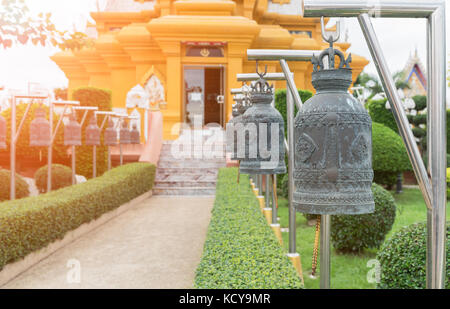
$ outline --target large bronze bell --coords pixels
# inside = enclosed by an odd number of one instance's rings
[[[64,128],[64,145],[77,146],[78,146],[82,145],[81,132],[81,125],[77,122],[76,118],[75,113],[72,113],[69,117],[69,122]]]
[[[260,79],[251,87],[250,97],[251,105],[242,116],[242,122],[245,128],[241,136],[245,136],[243,145],[239,145],[240,140],[238,135],[238,146],[244,146],[245,148],[244,157],[240,162],[240,172],[244,174],[282,174],[286,173],[284,140],[284,121],[280,113],[271,105],[273,98],[273,87],[269,85],[264,78],[264,74],[260,74]],[[238,148],[238,156],[243,152]]]
[[[136,123],[133,123],[132,128],[130,131],[130,143],[133,144],[140,144],[140,134],[137,128],[137,127]]]
[[[88,145],[93,145],[97,146],[100,145],[100,128],[98,127],[97,120],[95,115],[93,115],[90,119],[90,121],[86,129],[86,139],[85,144]]]
[[[364,107],[352,96],[347,91],[352,82],[352,71],[349,65],[351,61],[351,54],[346,61],[344,54],[338,50],[334,50],[331,43],[329,48],[323,51],[318,58],[313,57],[314,70],[312,74],[312,83],[317,92],[315,96],[309,99],[298,112],[294,122],[294,139],[295,143],[294,156],[295,160],[294,171],[294,179],[295,187],[293,197],[293,204],[296,210],[303,213],[333,215],[370,213],[374,211],[374,202],[371,190],[373,176],[372,159],[371,119]],[[329,69],[324,68],[323,59],[326,55],[329,60]],[[335,68],[334,60],[337,55],[340,59],[339,67]]]
[[[108,146],[112,146],[117,145],[118,141],[117,140],[117,132],[115,128],[114,127],[114,122],[110,119],[109,118],[108,125],[108,126],[105,131],[104,136],[104,144]]]
[[[120,144],[130,144],[131,142],[130,131],[128,128],[128,124],[126,120],[124,118],[120,131]]]
[[[30,146],[35,146],[37,147],[44,146],[48,147],[50,145],[51,141],[50,123],[45,117],[46,112],[40,105],[35,111],[35,119],[31,122],[30,127]]]
[[[5,118],[0,115],[0,149],[4,149],[7,147],[6,142],[7,125],[6,122]]]

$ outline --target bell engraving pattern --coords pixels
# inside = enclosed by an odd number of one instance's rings
[[[7,126],[5,118],[0,115],[0,149],[4,149],[7,147],[6,142]]]
[[[113,146],[118,144],[117,137],[117,132],[115,128],[114,127],[114,122],[110,119],[109,118],[108,125],[108,126],[105,131],[104,136],[104,144],[108,146]]]
[[[137,127],[136,123],[133,123],[132,128],[132,130],[130,132],[130,143],[133,144],[140,144],[140,134],[138,130],[137,131]]]
[[[130,130],[128,129],[128,125],[126,120],[125,119],[122,123],[122,126],[120,130],[120,144],[129,144],[131,143]]]
[[[30,146],[34,146],[38,147],[43,146],[49,146],[51,142],[50,122],[45,118],[46,111],[42,107],[38,107],[35,112],[35,119],[31,122],[30,127]]]
[[[284,140],[284,121],[280,113],[271,105],[273,98],[273,87],[269,85],[263,77],[264,75],[260,73],[260,78],[252,87],[250,95],[250,99],[252,106],[248,108],[242,116],[242,122],[245,128],[243,133],[244,139],[245,155],[240,164],[240,172],[244,174],[282,174],[286,173]]]
[[[81,132],[81,126],[77,121],[75,116],[76,115],[72,113],[70,116],[68,126],[67,124],[64,128],[64,145],[77,146],[78,146],[82,145]]]
[[[86,145],[93,145],[97,146],[100,145],[100,129],[97,124],[97,120],[95,116],[91,116],[89,124],[86,129]]]
[[[345,60],[343,53],[333,49],[331,44],[329,49],[324,50],[318,58],[313,57],[314,71],[312,75],[312,84],[317,91],[316,95],[306,101],[296,116],[294,123],[295,160],[294,169],[294,185],[293,204],[297,211],[304,213],[337,215],[346,214],[362,214],[374,212],[374,203],[371,188],[373,178],[372,161],[372,128],[370,116],[361,104],[352,96],[347,91],[352,82],[352,72],[349,66],[351,55]],[[330,58],[329,69],[324,69],[323,59],[326,55]],[[334,59],[336,55],[340,58],[339,68],[334,68]]]

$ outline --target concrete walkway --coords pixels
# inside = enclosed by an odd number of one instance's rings
[[[132,209],[115,218],[53,254],[6,284],[3,288],[192,288],[195,275],[195,270],[200,260],[213,205],[214,197],[171,197],[153,196]],[[80,271],[80,282],[76,283],[78,264]]]

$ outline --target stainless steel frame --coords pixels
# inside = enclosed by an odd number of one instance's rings
[[[10,174],[11,172],[10,181],[10,200],[14,200],[16,195],[15,189],[16,163],[16,144],[20,134],[23,125],[28,113],[31,106],[32,102],[29,103],[21,120],[18,128],[16,128],[16,99],[36,99],[45,100],[50,98],[47,96],[15,95],[13,94],[11,102],[11,130],[10,153]]]
[[[378,0],[375,7],[357,0],[343,0],[338,2],[329,0],[303,0],[303,7],[304,17],[357,17],[376,66],[389,101],[402,137],[407,147],[408,154],[427,206],[427,288],[444,288],[445,279],[446,201],[446,120],[445,116],[446,106],[445,102],[446,96],[445,48],[446,44],[445,17],[445,0],[411,0],[407,1],[391,0]],[[390,72],[370,20],[369,14],[382,17],[403,18],[427,18],[427,41],[428,87],[427,91],[428,113],[427,125],[429,129],[428,139],[429,173],[426,172],[404,112],[400,106],[400,101]]]
[[[445,243],[446,235],[445,231],[446,209],[446,144],[445,93],[446,89],[445,62],[445,0],[424,1],[420,0],[405,1],[379,0],[376,6],[357,0],[344,0],[340,1],[324,0],[303,0],[303,17],[357,17],[376,65],[406,147],[427,206],[428,225],[427,258],[427,288],[443,288],[445,269]],[[427,124],[429,128],[429,173],[427,173],[403,110],[393,81],[368,15],[373,14],[383,17],[409,18],[414,17],[428,18],[427,46],[428,50],[428,78],[429,82],[428,95],[429,108]],[[279,60],[288,83],[289,91],[298,107],[301,107],[301,101],[298,95],[294,81],[286,61],[307,61],[319,51],[277,50],[247,50],[248,60]],[[290,253],[295,245],[295,238],[290,238]],[[288,104],[288,119],[290,118],[289,103]],[[329,279],[329,273],[322,276]],[[293,145],[289,144],[289,149],[293,150]],[[291,129],[288,122],[288,134]],[[329,286],[323,282],[322,286]],[[289,173],[290,182],[292,177]]]

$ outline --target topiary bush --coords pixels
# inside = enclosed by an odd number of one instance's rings
[[[0,169],[0,202],[5,201],[10,199],[11,170]],[[29,191],[29,187],[27,183],[20,175],[16,174],[15,180],[16,198],[17,199],[23,198],[29,196],[30,192]]]
[[[379,100],[369,100],[367,103],[367,108],[370,116],[373,122],[379,123],[389,128],[398,134],[398,128],[395,121],[394,117],[390,109],[386,109],[386,105],[387,99],[383,99]]]
[[[156,169],[154,165],[146,163],[132,163],[109,170],[104,175],[76,185],[67,187],[41,195],[13,201],[3,202],[0,208],[0,270],[7,264],[22,258],[30,253],[45,247],[49,244],[64,237],[66,233],[77,228],[82,225],[98,218],[103,214],[115,209],[152,189]]]
[[[389,289],[422,289],[426,288],[426,247],[427,229],[425,223],[417,223],[403,228],[397,232],[387,241],[383,244],[382,248],[378,251],[377,258],[381,267],[380,282],[376,288]],[[450,224],[447,222],[446,261],[447,259],[445,285],[447,289],[450,288],[450,253]]]
[[[287,123],[287,119],[286,100],[286,89],[279,89],[275,91],[275,107],[281,114],[284,120],[285,124]],[[298,92],[303,103],[304,102],[306,101],[313,96],[312,92],[308,90],[300,90],[299,88]],[[298,110],[296,106],[294,104],[294,116],[297,114]],[[285,134],[287,133],[286,131]]]
[[[64,165],[58,164],[52,164],[52,190],[56,190],[64,187],[72,185],[72,169]],[[42,193],[47,191],[47,179],[48,171],[47,164],[36,171],[34,177],[36,186],[38,190]]]
[[[73,100],[79,101],[81,106],[89,106],[98,107],[99,111],[112,111],[111,90],[103,89],[92,87],[82,87],[74,90],[72,96]],[[85,130],[89,123],[89,120],[92,115],[90,111],[82,128],[82,142],[83,146],[76,146],[76,173],[84,176],[89,179],[92,178],[93,160],[93,146],[85,145]],[[107,170],[107,147],[103,145],[103,131],[101,135],[101,145],[96,147],[97,169],[97,175],[100,176]],[[104,116],[99,116],[97,120],[100,126]],[[81,119],[84,111],[78,111],[78,119]]]
[[[298,275],[266,221],[260,210],[258,202],[250,187],[247,175],[242,175],[239,184],[236,182],[237,168],[224,168],[219,171],[215,202],[201,260],[196,270],[195,287],[205,289],[252,289],[301,288],[302,285]]]
[[[353,215],[338,215],[332,216],[331,223],[331,237],[332,243],[335,249],[341,252],[357,253],[362,251],[367,248],[379,248],[383,242],[387,234],[392,228],[395,219],[396,211],[395,201],[390,193],[377,184],[373,184],[371,189],[374,197],[375,206],[375,210],[373,214]]]
[[[396,183],[397,174],[411,169],[411,167],[402,138],[389,128],[379,123],[373,122],[372,125],[372,153],[373,159],[374,181],[375,182],[382,185],[386,185],[389,187]]]

